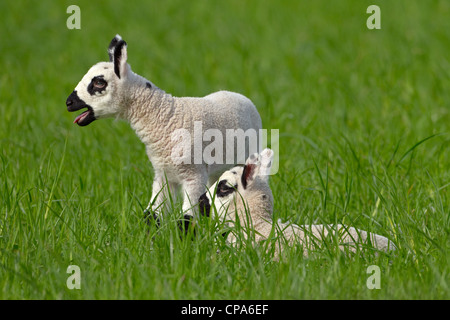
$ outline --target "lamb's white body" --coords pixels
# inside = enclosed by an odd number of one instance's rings
[[[96,119],[114,117],[127,120],[145,145],[147,154],[154,168],[155,174],[150,202],[147,209],[159,214],[168,202],[168,191],[174,198],[180,186],[184,197],[183,210],[190,215],[195,211],[191,210],[208,184],[208,179],[214,181],[217,176],[236,163],[214,163],[209,165],[203,160],[194,159],[196,144],[194,127],[196,123],[201,125],[201,134],[210,129],[216,129],[225,137],[227,129],[258,130],[262,128],[261,119],[255,106],[249,99],[240,94],[226,91],[220,91],[201,98],[181,97],[174,97],[155,86],[152,82],[133,72],[127,62],[126,43],[117,35],[112,41],[108,49],[111,62],[100,62],[93,66],[82,79],[66,102],[69,112],[85,108],[89,108],[74,121],[81,126],[87,125]],[[180,162],[173,158],[174,149],[183,146],[191,149],[191,160]],[[174,134],[180,129],[188,131],[192,139],[187,142],[174,139]],[[202,151],[209,142],[201,142]],[[245,155],[241,162],[245,161]]]
[[[325,243],[333,244],[336,239],[340,249],[356,252],[364,247],[371,247],[385,252],[396,248],[387,237],[343,225],[305,225],[301,226],[288,222],[283,224],[280,220],[276,222],[272,221],[273,205],[273,196],[268,183],[269,174],[274,152],[266,148],[260,155],[256,154],[251,156],[244,167],[235,167],[224,173],[219,179],[200,199],[201,210],[213,216],[218,215],[219,219],[228,223],[235,224],[239,220],[239,225],[248,231],[238,235],[232,232],[228,235],[228,240],[232,243],[236,242],[237,236],[244,236],[251,235],[258,242],[274,239],[275,251],[275,257],[278,258],[285,246],[300,245],[303,249],[303,254],[307,255],[310,251],[324,246]]]
[[[158,210],[168,195],[162,192],[170,191],[173,198],[176,194],[178,186],[181,186],[182,192],[185,196],[183,207],[184,211],[189,210],[204,191],[217,177],[221,173],[234,164],[213,164],[209,165],[205,163],[195,164],[193,151],[191,155],[190,164],[183,163],[179,164],[173,159],[172,153],[175,148],[179,148],[180,141],[172,138],[172,134],[178,129],[187,129],[192,137],[194,137],[194,122],[201,122],[203,131],[210,129],[218,129],[225,138],[225,129],[236,129],[240,128],[244,130],[261,128],[261,120],[255,106],[249,99],[237,93],[222,91],[214,93],[202,98],[176,98],[153,86],[153,89],[143,93],[132,105],[125,116],[139,137],[146,146],[147,154],[155,170],[155,178],[153,184],[153,193],[149,205]],[[194,149],[194,138],[188,148]],[[202,151],[208,143],[203,142]],[[170,188],[163,188],[166,184]]]

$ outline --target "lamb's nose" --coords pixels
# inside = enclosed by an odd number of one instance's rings
[[[68,111],[73,111],[75,110],[70,110],[72,109],[77,100],[77,96],[76,91],[73,91],[66,100],[66,104]]]

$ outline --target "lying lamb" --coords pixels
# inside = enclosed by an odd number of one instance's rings
[[[236,159],[234,163],[206,163],[203,159],[194,159],[194,154],[183,162],[175,161],[172,155],[174,148],[179,148],[180,142],[173,138],[173,133],[180,129],[187,131],[194,136],[194,122],[201,122],[202,133],[209,129],[219,130],[224,136],[227,129],[258,130],[262,128],[261,119],[255,106],[249,99],[237,93],[220,91],[201,98],[184,97],[180,98],[174,97],[155,86],[152,82],[133,72],[127,62],[127,43],[117,34],[110,44],[108,50],[110,62],[100,62],[92,66],[76,87],[66,101],[67,109],[71,112],[88,108],[73,121],[80,126],[85,126],[98,119],[112,117],[128,120],[138,136],[146,146],[146,152],[154,168],[155,175],[150,202],[146,210],[146,214],[153,212],[153,218],[159,219],[163,207],[167,205],[168,191],[173,197],[180,186],[184,196],[183,209],[186,219],[191,219],[194,213],[192,200],[197,200],[206,189],[208,178],[212,182],[225,170],[239,162],[245,162],[246,154],[241,160]],[[194,139],[187,147],[194,151]],[[200,147],[206,148],[203,140]]]
[[[388,251],[396,248],[386,237],[342,225],[306,225],[300,226],[290,223],[272,222],[273,206],[273,196],[268,182],[273,156],[273,150],[265,149],[260,155],[254,154],[249,157],[244,167],[235,167],[224,173],[214,185],[210,187],[208,191],[201,196],[199,203],[201,211],[208,216],[217,216],[220,220],[234,224],[239,220],[239,224],[247,229],[254,230],[253,234],[255,242],[271,239],[278,239],[275,243],[275,257],[278,258],[284,246],[298,244],[302,246],[304,255],[307,255],[309,251],[319,248],[324,244],[327,237],[337,236],[340,250],[347,248],[354,253],[365,245],[372,245],[376,250]],[[231,243],[236,242],[236,234],[230,233],[227,238]]]

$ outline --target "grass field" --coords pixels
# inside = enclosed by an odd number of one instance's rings
[[[449,299],[450,141],[450,5],[449,1],[231,1],[76,1],[81,10],[81,30],[69,30],[66,26],[68,1],[0,1],[0,107],[1,114],[0,137],[0,299]],[[330,247],[304,259],[297,247],[289,251],[287,261],[275,262],[259,247],[235,250],[220,238],[220,231],[203,218],[199,223],[204,226],[195,241],[180,241],[174,221],[181,214],[176,208],[160,230],[145,225],[142,214],[150,196],[153,173],[142,144],[125,121],[103,120],[82,128],[72,124],[75,115],[66,111],[65,100],[92,64],[107,60],[107,44],[117,32],[128,42],[128,58],[133,70],[175,96],[201,96],[224,88],[250,97],[259,109],[265,129],[280,129],[280,171],[270,179],[275,199],[275,217],[300,223],[344,223],[390,237],[399,248],[394,255],[345,255]],[[373,3],[381,8],[381,30],[368,30],[366,8]],[[81,289],[70,290],[66,285],[68,265],[80,266]],[[381,289],[370,290],[366,285],[369,265],[380,267]]]

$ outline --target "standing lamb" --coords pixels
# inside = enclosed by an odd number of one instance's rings
[[[255,243],[269,239],[277,239],[275,245],[275,258],[279,258],[284,246],[291,246],[299,243],[303,248],[303,254],[307,255],[309,251],[319,248],[324,244],[327,237],[337,236],[340,250],[347,249],[355,253],[365,245],[370,245],[378,250],[388,251],[396,248],[386,237],[343,225],[306,225],[300,226],[290,223],[272,222],[273,208],[273,196],[268,181],[273,158],[273,150],[265,149],[260,154],[254,154],[249,157],[244,167],[235,167],[223,173],[217,182],[205,193],[199,198],[200,211],[209,216],[217,216],[219,220],[236,225],[237,219],[243,228],[251,231],[243,235],[253,234]],[[236,242],[236,235],[232,231],[228,236],[228,240],[232,243]]]
[[[127,43],[117,34],[108,46],[109,62],[100,62],[91,67],[67,99],[66,104],[69,112],[87,108],[84,112],[75,118],[74,123],[84,127],[97,119],[113,117],[127,120],[146,147],[146,152],[154,168],[154,178],[150,202],[145,212],[157,220],[161,217],[162,210],[167,208],[169,191],[173,199],[180,186],[184,197],[182,209],[188,222],[193,216],[196,201],[205,190],[209,179],[212,183],[217,175],[240,161],[244,163],[246,156],[231,163],[208,163],[201,159],[194,159],[195,152],[189,153],[182,162],[173,157],[173,152],[180,149],[180,141],[173,138],[178,129],[189,133],[191,137],[195,135],[195,124],[201,124],[201,134],[210,129],[218,130],[224,137],[227,130],[260,130],[262,126],[260,116],[254,104],[247,98],[237,93],[220,91],[201,98],[185,97],[177,98],[165,92],[143,77],[133,72],[127,61]],[[182,146],[194,151],[195,140],[191,139]],[[207,143],[202,139],[201,146],[203,151]],[[252,146],[248,148],[256,151],[258,146]]]

